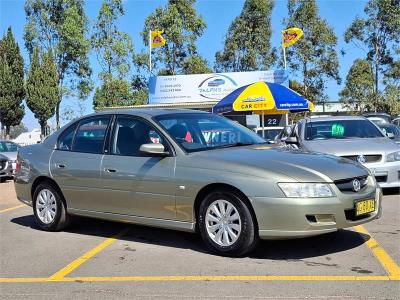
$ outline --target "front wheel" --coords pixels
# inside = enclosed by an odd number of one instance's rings
[[[66,211],[66,207],[61,194],[49,183],[43,183],[39,184],[35,191],[33,199],[33,209],[36,223],[42,230],[51,231],[58,231],[64,229],[69,223],[69,217]]]
[[[249,208],[241,195],[225,190],[211,192],[201,203],[199,211],[199,227],[203,240],[211,250],[219,254],[227,256],[242,256],[253,250],[257,243],[258,237],[255,223]]]

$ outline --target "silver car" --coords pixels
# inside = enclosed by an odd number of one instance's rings
[[[286,139],[286,144],[295,146],[305,151],[310,151],[330,154],[346,158],[364,165],[369,169],[374,176],[381,187],[386,188],[395,188],[400,187],[400,146],[386,136],[377,126],[369,120],[363,117],[343,116],[338,116],[334,117],[325,117],[304,119],[297,123],[292,133],[290,138]]]
[[[11,178],[15,175],[14,174],[16,166],[16,159],[18,148],[19,147],[16,143],[6,140],[1,140],[0,138],[0,155],[2,158],[1,160],[2,162],[0,166],[0,182],[4,182],[7,178]]]
[[[223,117],[203,112],[183,110],[144,110],[139,109],[102,112],[82,118],[67,125],[40,144],[21,148],[18,155],[15,185],[17,196],[20,201],[32,206],[36,221],[40,228],[52,231],[61,230],[69,223],[71,214],[193,232],[199,231],[206,245],[212,250],[223,255],[240,256],[252,250],[259,239],[276,239],[311,236],[327,233],[371,221],[379,217],[381,213],[381,191],[371,173],[361,165],[349,160],[332,156],[284,149],[272,149],[254,132]]]

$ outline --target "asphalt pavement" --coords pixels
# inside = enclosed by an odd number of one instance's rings
[[[23,205],[16,200],[12,181],[0,185],[0,299],[206,299],[400,299],[400,194],[389,190],[383,198],[383,217],[371,223],[325,235],[303,239],[279,241],[262,241],[252,254],[243,258],[229,258],[213,255],[207,251],[198,235],[120,223],[109,222],[86,218],[75,218],[71,226],[63,232],[43,232],[35,225],[31,208]]]

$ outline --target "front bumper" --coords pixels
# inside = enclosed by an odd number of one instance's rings
[[[381,211],[382,192],[380,187],[371,189],[363,193],[342,193],[335,188],[336,197],[328,198],[280,198],[258,197],[250,197],[257,218],[259,230],[259,235],[261,239],[278,239],[295,238],[311,236],[332,232],[341,229],[369,222],[381,216]],[[367,199],[375,199],[375,211],[363,216],[356,218],[351,214],[355,206],[355,202]]]
[[[364,164],[364,166],[368,168],[375,177],[380,187],[385,188],[391,188],[400,187],[400,161],[394,162],[374,163]]]

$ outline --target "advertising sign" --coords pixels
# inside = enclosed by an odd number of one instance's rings
[[[149,104],[170,103],[195,102],[218,101],[236,89],[242,86],[261,81],[283,84],[287,81],[288,75],[285,70],[274,70],[270,71],[262,71],[240,72],[225,73],[203,74],[186,75],[164,76],[154,76],[149,78]]]

